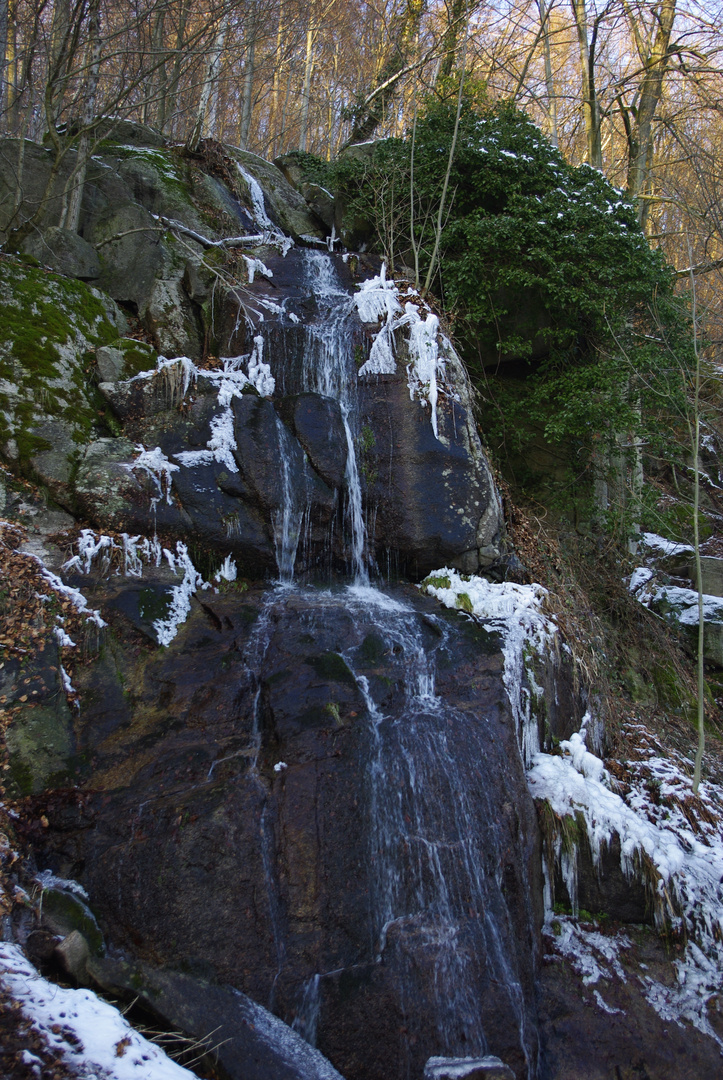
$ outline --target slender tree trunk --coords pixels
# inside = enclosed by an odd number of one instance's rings
[[[291,92],[292,80],[292,73],[290,70],[288,75],[281,120],[281,127],[279,137],[279,152],[283,154],[284,146],[284,137],[286,132],[289,100]]]
[[[8,83],[8,74],[11,70],[9,62],[9,0],[0,0],[0,118],[6,114],[9,102]],[[2,122],[2,128],[7,128],[7,117]]]
[[[246,149],[248,145],[253,108],[253,86],[255,70],[256,29],[254,12],[251,22],[250,36],[247,47],[245,61],[245,70],[243,94],[243,103],[239,137],[239,144],[242,149]]]
[[[461,114],[466,64],[467,47],[469,36],[469,22],[467,18],[461,69],[454,129],[437,217],[434,245],[424,284],[425,292],[430,289],[436,267],[444,221],[444,214],[447,192],[456,149]]]
[[[310,99],[310,88],[314,62],[315,29],[308,27],[306,34],[306,49],[303,86],[302,91],[301,118],[299,145],[300,151],[306,151],[307,147],[309,109]]]
[[[465,0],[452,0],[451,7],[448,5],[448,22],[442,42],[442,58],[435,81],[436,85],[449,78],[454,68],[459,34],[465,12]]]
[[[360,116],[353,128],[346,145],[368,141],[380,125],[386,120],[389,110],[397,92],[400,79],[405,70],[408,59],[416,43],[421,20],[424,13],[426,0],[407,0],[405,9],[391,33],[391,49],[389,57],[383,65],[375,82],[375,87],[367,96]]]
[[[697,289],[694,275],[692,271],[690,275],[691,287],[693,336],[695,360],[695,374],[693,407],[692,444],[694,492],[693,515],[694,549],[698,598],[697,682],[697,713],[698,741],[695,759],[692,789],[695,795],[700,785],[702,764],[705,747],[705,690],[704,657],[705,634],[702,568],[700,550],[699,512],[700,498],[700,414],[701,360],[697,330]],[[693,264],[692,251],[689,244],[689,266]]]
[[[593,36],[589,39],[587,15],[585,0],[571,0],[578,39],[580,56],[583,108],[587,147],[587,162],[596,169],[602,170],[601,121],[596,89],[595,66],[596,59],[595,52],[597,33],[597,25],[593,28]]]
[[[164,131],[166,124],[170,121],[171,129],[175,131],[177,119],[179,88],[183,59],[183,53],[186,27],[190,9],[190,0],[181,0],[174,52],[174,59],[171,77],[168,90],[167,107],[164,126],[160,131]]]
[[[279,13],[277,29],[275,59],[272,83],[272,101],[270,125],[271,129],[271,155],[272,159],[278,154],[280,130],[279,104],[280,88],[283,70],[282,55],[284,35],[284,0],[279,1]]]
[[[206,75],[202,86],[196,118],[193,128],[186,145],[188,150],[193,153],[197,151],[204,133],[210,99],[219,75],[221,62],[221,57],[228,26],[228,16],[226,16],[219,26],[215,40],[210,53]]]
[[[96,102],[100,68],[101,45],[100,0],[91,0],[89,8],[89,19],[88,23],[89,39],[87,53],[88,70],[83,95],[83,115],[81,121],[82,127],[77,149],[77,164],[68,182],[60,224],[74,233],[78,230],[85,179],[92,143],[92,126],[95,119]]]
[[[646,192],[653,155],[653,122],[662,94],[663,83],[669,61],[669,47],[676,11],[676,0],[663,0],[656,7],[656,29],[651,41],[644,45],[636,33],[641,62],[644,66],[644,74],[634,115],[634,124],[625,126],[628,134],[629,152],[626,194],[632,201]],[[641,199],[638,205],[638,218],[644,226],[647,215],[647,202]]]
[[[157,128],[162,131],[165,121],[165,104],[167,78],[166,67],[166,53],[164,44],[165,36],[165,22],[166,8],[164,3],[157,12],[153,27],[151,43],[151,59],[152,73],[148,90],[144,104],[144,121],[149,124],[153,119]]]
[[[543,48],[545,79],[548,107],[548,114],[550,122],[550,138],[554,145],[558,147],[557,106],[557,96],[555,91],[552,67],[550,26],[551,0],[538,0],[538,7],[543,38]]]

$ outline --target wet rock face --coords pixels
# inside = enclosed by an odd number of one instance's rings
[[[353,310],[353,284],[343,260],[297,250],[267,258],[274,285],[259,280],[245,290],[248,310],[274,309],[257,324],[235,328],[228,351],[246,359],[259,344],[275,386],[262,397],[249,385],[228,404],[221,404],[218,383],[201,371],[190,379],[180,364],[165,367],[150,378],[101,383],[101,391],[123,427],[125,438],[100,440],[84,450],[77,473],[76,496],[85,514],[98,525],[147,533],[161,529],[165,540],[201,540],[223,558],[231,552],[244,573],[258,577],[276,572],[283,528],[296,573],[347,569],[351,539],[350,511],[355,483],[365,524],[364,546],[368,563],[386,575],[418,578],[445,564],[470,573],[489,565],[499,554],[501,508],[473,420],[469,390],[463,370],[452,372],[457,397],[441,396],[437,406],[438,435],[433,432],[429,403],[410,394],[402,349],[396,374],[359,378],[358,367],[369,337]],[[132,464],[140,446],[160,448],[172,465],[170,492],[159,500],[159,482]],[[215,427],[230,406],[228,453],[209,454],[191,464],[184,454],[219,445]]]
[[[395,593],[398,610],[380,613],[367,596],[302,589],[265,594],[199,594],[191,617],[169,648],[160,651],[134,632],[117,604],[123,581],[109,579],[88,596],[107,613],[113,629],[103,658],[82,671],[78,750],[92,769],[86,818],[43,833],[45,865],[83,880],[106,935],[141,959],[235,985],[312,1039],[347,1080],[385,1080],[420,1075],[429,1056],[495,1053],[523,1078],[535,1056],[534,982],[539,918],[532,896],[540,896],[534,810],[526,790],[502,679],[498,639],[409,590]],[[444,706],[430,698],[432,675]]]

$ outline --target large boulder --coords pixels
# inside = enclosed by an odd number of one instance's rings
[[[171,1030],[179,1030],[199,1041],[199,1050],[204,1044],[231,1080],[344,1080],[330,1063],[295,1031],[266,1009],[232,987],[210,983],[200,978],[143,964],[134,965],[112,960],[92,960],[87,964],[90,980],[105,992],[132,1001],[153,1015]]]
[[[18,467],[33,474],[66,504],[72,500],[72,475],[79,448],[103,426],[102,404],[92,380],[93,353],[97,346],[115,339],[126,321],[112,301],[80,282],[7,260],[0,263],[0,452]]]
[[[24,250],[43,264],[64,275],[87,281],[98,280],[101,271],[99,257],[94,248],[77,234],[64,228],[51,227],[42,232],[33,233],[24,244]]]

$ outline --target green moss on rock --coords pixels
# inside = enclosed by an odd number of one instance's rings
[[[49,418],[63,418],[75,443],[85,442],[97,418],[98,406],[91,378],[92,348],[108,343],[118,336],[109,320],[103,303],[83,282],[47,272],[14,260],[4,259],[0,261],[0,444],[14,443],[15,455],[23,462],[51,447],[42,434],[43,423]]]

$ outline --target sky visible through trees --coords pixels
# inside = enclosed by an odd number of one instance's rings
[[[0,0],[0,57],[4,56],[0,108],[6,132],[56,145],[69,124],[81,151],[92,151],[94,118],[108,114],[145,121],[180,143],[211,136],[270,158],[297,148],[331,159],[347,141],[408,132],[415,113],[429,96],[456,97],[463,50],[465,75],[481,105],[507,98],[528,112],[573,164],[586,160],[635,200],[649,237],[682,272],[692,263],[715,281],[722,248],[720,149],[723,138],[723,3],[719,0],[465,0],[390,0],[371,3],[360,0],[153,0]]]

